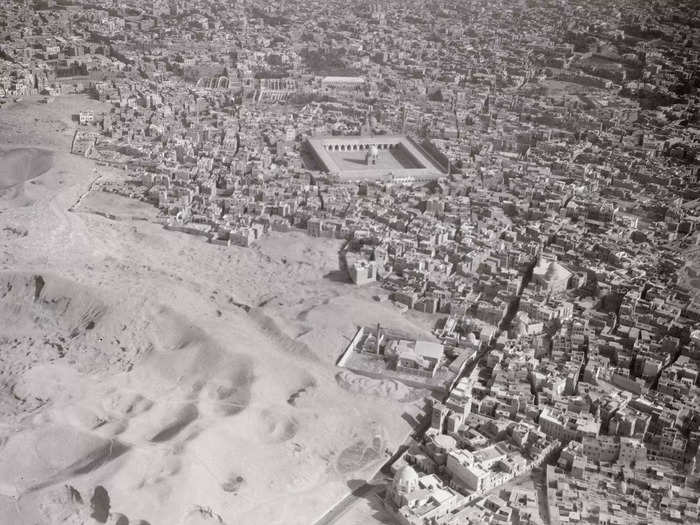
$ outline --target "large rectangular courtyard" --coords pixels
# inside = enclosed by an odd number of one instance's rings
[[[415,143],[403,135],[381,135],[377,136],[351,136],[321,137],[308,139],[309,148],[319,167],[346,180],[389,179],[404,180],[421,180],[434,178],[442,175],[439,165],[434,161]],[[374,162],[367,160],[375,147],[378,153]]]
[[[368,154],[368,150],[332,151],[328,153],[341,171],[366,170],[368,169],[385,170],[419,169],[424,167],[405,150],[397,147],[380,151],[375,163],[367,163],[366,159]]]

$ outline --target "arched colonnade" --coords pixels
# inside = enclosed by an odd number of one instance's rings
[[[372,146],[376,146],[380,150],[395,149],[399,144],[378,143],[374,144],[356,144],[352,143],[350,144],[325,144],[324,147],[327,151],[352,151],[369,150]]]

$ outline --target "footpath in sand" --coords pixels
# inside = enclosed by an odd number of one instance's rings
[[[11,106],[0,111],[0,139],[13,162],[4,164],[0,194],[0,460],[0,523],[117,523],[122,516],[134,523],[157,525],[208,523],[247,524],[310,524],[385,460],[385,449],[398,445],[410,427],[401,414],[419,402],[420,394],[399,384],[363,380],[336,369],[335,361],[358,325],[380,323],[427,337],[428,320],[406,317],[390,305],[371,300],[377,290],[356,288],[337,279],[338,243],[295,233],[270,235],[254,248],[221,247],[140,219],[152,217],[148,206],[118,197],[89,193],[74,211],[69,211],[97,176],[120,177],[119,173],[98,171],[91,161],[68,154],[71,107],[65,103],[44,106],[27,99],[20,111]]]

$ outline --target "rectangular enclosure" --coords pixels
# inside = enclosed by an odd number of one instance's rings
[[[381,135],[379,136],[352,136],[312,138],[307,140],[308,147],[320,168],[347,180],[374,179],[392,179],[411,178],[417,180],[434,178],[442,175],[438,164],[429,158],[429,154],[405,135]]]

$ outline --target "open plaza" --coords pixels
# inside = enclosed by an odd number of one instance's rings
[[[443,175],[439,165],[421,146],[405,135],[379,135],[377,136],[348,136],[311,138],[307,139],[308,148],[321,168],[347,181],[362,180],[428,180]]]

